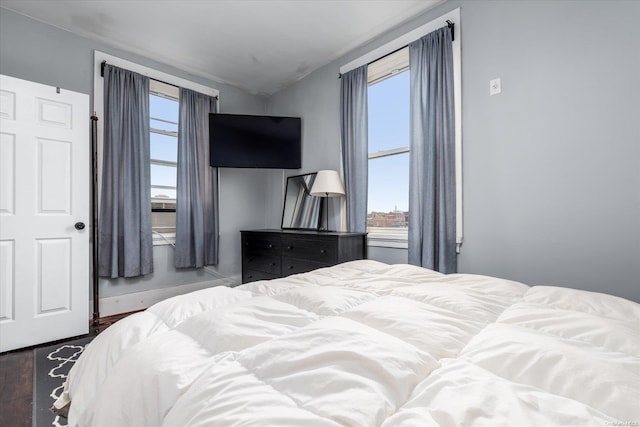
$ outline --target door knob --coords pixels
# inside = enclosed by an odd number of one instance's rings
[[[78,230],[83,230],[85,228],[85,224],[82,222],[76,222],[74,225],[75,229]]]

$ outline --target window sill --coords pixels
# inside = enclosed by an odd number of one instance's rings
[[[408,249],[408,237],[406,229],[382,228],[372,228],[374,227],[368,229],[367,242],[369,247],[381,247],[403,249]]]
[[[175,246],[175,233],[165,233],[153,232],[153,246],[163,246],[168,245]]]

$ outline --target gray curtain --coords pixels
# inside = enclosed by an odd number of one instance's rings
[[[342,75],[341,80],[341,102],[340,106],[341,118],[341,133],[347,216],[347,230],[353,232],[366,232],[367,209],[368,161],[368,123],[367,92],[368,88],[367,79],[367,64]]]
[[[446,273],[457,272],[455,233],[456,211],[455,188],[455,156],[453,69],[452,43],[450,29],[444,27],[425,36],[409,45],[410,75],[411,138],[410,142],[409,225],[408,247],[410,263]]]
[[[216,99],[212,97],[184,88],[180,88],[180,106],[178,140],[177,175],[176,239],[175,262],[176,268],[201,267],[218,263],[218,180],[217,169],[209,166],[209,113],[216,113]]]
[[[100,276],[113,278],[120,277],[133,277],[151,273],[153,269],[152,236],[150,197],[150,144],[149,121],[149,78],[142,75],[106,64],[104,68],[104,131],[102,185],[99,224],[99,256],[98,271]]]

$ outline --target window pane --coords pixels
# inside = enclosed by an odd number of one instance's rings
[[[177,162],[177,138],[152,132],[150,133],[150,159]]]
[[[150,125],[151,129],[153,129],[170,132],[177,132],[178,130],[178,124],[164,122],[159,120],[151,119],[150,121]]]
[[[179,112],[178,105],[178,101],[176,100],[169,99],[155,95],[150,95],[150,117],[160,119],[176,123],[178,123]]]
[[[157,202],[162,204],[165,198],[171,203],[175,203],[176,195],[176,189],[158,188],[151,186],[151,194],[152,200],[152,205]],[[151,206],[153,207],[164,208],[168,206]]]
[[[168,166],[151,164],[150,168],[151,182],[151,186],[167,186],[176,187],[177,175],[177,168],[174,166]]]
[[[409,72],[405,71],[368,87],[368,123],[369,153],[409,146]]]
[[[152,228],[159,232],[164,233],[170,233],[175,232],[176,216],[176,212],[152,212],[151,216],[152,220]]]
[[[150,94],[150,126],[152,130],[150,134],[150,155],[152,162],[150,166],[151,182],[151,209],[176,209],[176,195],[177,167],[164,165],[152,164],[154,160],[172,162],[177,162],[177,137],[166,135],[153,131],[178,132],[179,110],[179,104],[177,100]],[[166,233],[175,232],[175,212],[152,212],[152,226],[155,231]],[[162,84],[156,84],[156,89],[162,89]]]
[[[409,176],[409,153],[400,154],[372,159],[368,163],[369,167],[368,174],[369,179],[368,186],[368,227],[407,227],[408,222]]]

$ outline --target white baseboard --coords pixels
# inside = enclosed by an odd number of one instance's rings
[[[164,288],[132,293],[110,297],[100,298],[99,303],[100,311],[100,317],[104,317],[134,311],[143,310],[165,299],[203,289],[216,286],[235,286],[241,282],[240,276],[234,276],[224,279],[218,279]],[[93,313],[93,300],[89,300],[89,312]]]

